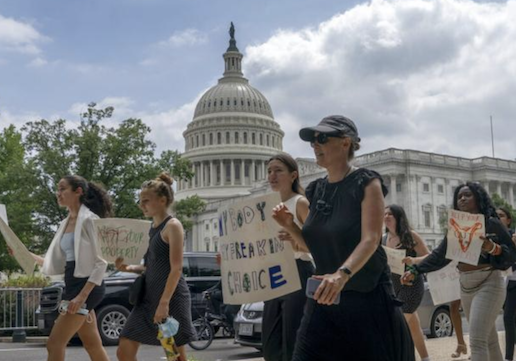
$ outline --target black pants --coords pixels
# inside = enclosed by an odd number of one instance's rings
[[[314,273],[314,268],[311,262],[303,261],[298,259],[296,261],[299,273],[302,289],[288,295],[265,302],[262,323],[262,338],[263,356],[266,361],[291,361],[296,339],[296,334],[300,324],[307,298],[305,294],[306,282]]]
[[[514,349],[516,340],[516,281],[509,280],[507,288],[507,294],[504,309],[504,322],[506,342],[506,347],[505,360],[513,360]]]

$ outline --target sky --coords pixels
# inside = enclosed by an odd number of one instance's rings
[[[169,149],[184,151],[183,131],[192,119],[197,99],[221,77],[223,70],[222,54],[228,46],[230,21],[235,23],[237,46],[244,55],[243,70],[251,85],[260,90],[269,100],[276,120],[285,132],[284,150],[297,157],[313,157],[312,149],[298,138],[300,127],[314,125],[327,114],[343,114],[356,121],[362,141],[360,154],[392,147],[440,153],[471,158],[492,155],[490,121],[493,116],[496,158],[516,159],[516,1],[428,0],[375,0],[366,2],[335,0],[87,0],[0,0],[0,129],[14,123],[18,128],[28,121],[64,118],[77,125],[88,102],[115,107],[114,123],[132,117],[140,118],[153,129],[149,137],[158,145],[158,151]]]

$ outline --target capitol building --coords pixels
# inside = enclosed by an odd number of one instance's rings
[[[185,150],[182,156],[190,160],[195,176],[189,181],[179,181],[176,197],[179,200],[196,194],[207,202],[206,210],[195,217],[192,231],[188,233],[184,248],[188,251],[219,251],[218,208],[248,197],[263,195],[268,192],[266,164],[271,156],[282,151],[283,132],[279,124],[275,121],[271,107],[265,96],[258,90],[252,87],[242,73],[242,55],[237,48],[233,26],[229,46],[223,55],[224,63],[223,77],[200,98],[191,121],[184,132]],[[390,148],[359,156],[353,161],[356,166],[372,169],[380,173],[389,191],[384,204],[399,204],[405,209],[412,226],[432,249],[441,241],[443,232],[440,223],[451,204],[455,187],[467,181],[479,181],[490,194],[497,193],[515,208],[516,161],[487,157],[471,159],[427,152]],[[300,170],[300,181],[305,188],[311,181],[325,176],[326,171],[316,165],[314,159],[297,159]]]

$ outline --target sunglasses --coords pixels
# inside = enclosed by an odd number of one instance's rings
[[[309,141],[312,146],[316,143],[314,142],[316,142],[322,145],[327,143],[331,137],[336,138],[342,138],[342,134],[338,133],[319,133],[317,136],[313,135],[311,139]]]

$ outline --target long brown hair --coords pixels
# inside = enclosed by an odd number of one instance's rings
[[[96,214],[101,218],[106,218],[112,216],[112,202],[107,192],[103,188],[103,187],[96,183],[87,181],[84,177],[77,175],[67,175],[62,178],[69,184],[73,191],[75,191],[79,188],[82,188],[83,193],[79,199],[80,203],[85,205],[91,211]]]
[[[279,161],[286,166],[290,173],[297,172],[297,176],[292,185],[292,192],[303,195],[305,194],[303,187],[300,185],[299,176],[299,170],[297,162],[295,161],[293,157],[286,153],[279,153],[270,158],[268,162],[275,160]]]

